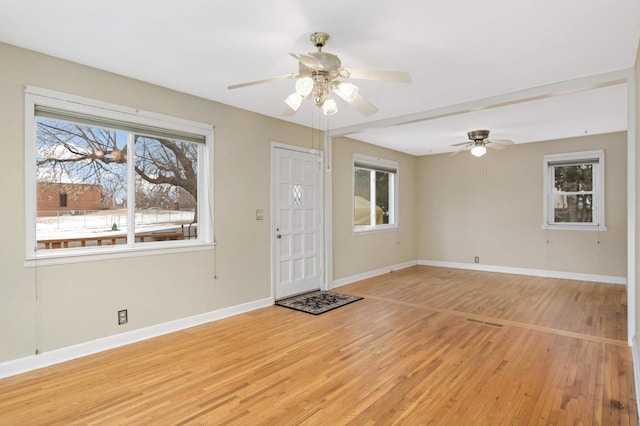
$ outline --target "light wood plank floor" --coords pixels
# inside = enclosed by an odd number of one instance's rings
[[[316,317],[281,307],[270,307],[0,381],[0,425],[125,424],[297,424],[320,425],[355,424],[513,425],[546,424],[638,424],[631,352],[626,343],[626,290],[624,286],[417,266],[338,288],[339,292],[362,295],[365,299]]]

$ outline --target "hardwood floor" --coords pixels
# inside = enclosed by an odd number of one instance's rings
[[[73,424],[301,424],[316,425],[359,424],[512,425],[525,424],[638,424],[631,352],[626,343],[626,290],[625,286],[417,266],[338,288],[339,292],[362,295],[365,299],[316,317],[281,307],[270,307],[0,381],[0,425]]]

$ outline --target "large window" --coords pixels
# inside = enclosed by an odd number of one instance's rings
[[[27,258],[52,258],[169,248],[193,249],[194,245],[211,243],[212,211],[209,199],[209,153],[212,136],[211,126],[138,111],[38,89],[29,89],[26,94],[27,174],[27,213],[28,217]]]
[[[353,231],[363,231],[379,229],[395,228],[398,224],[397,218],[398,182],[398,164],[392,161],[375,158],[357,154],[353,158]]]
[[[594,151],[545,155],[544,160],[545,189],[544,220],[543,227],[550,229],[568,229],[601,230],[606,229],[604,219],[604,151]]]

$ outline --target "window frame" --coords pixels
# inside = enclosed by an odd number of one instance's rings
[[[209,250],[214,246],[213,227],[213,125],[183,119],[104,102],[26,85],[24,107],[25,129],[25,267],[73,263],[89,261],[204,250]],[[190,240],[177,240],[149,243],[136,243],[134,237],[125,244],[110,246],[44,250],[37,250],[36,235],[37,202],[36,153],[36,106],[51,108],[66,112],[92,116],[177,132],[189,133],[203,137],[205,142],[198,145],[198,238]]]
[[[543,161],[543,220],[542,229],[557,230],[606,231],[605,212],[605,156],[603,150],[586,151],[552,154],[545,155]],[[555,178],[554,173],[555,167],[580,164],[581,163],[592,163],[593,183],[592,191],[588,191],[584,193],[593,193],[592,222],[555,222],[554,199]]]
[[[351,222],[353,234],[357,234],[375,231],[393,230],[399,228],[399,182],[400,166],[397,161],[379,158],[362,154],[354,153],[352,157],[351,168],[351,175],[352,179],[351,188]],[[390,197],[393,199],[389,201],[390,210],[389,214],[390,218],[390,223],[359,226],[355,226],[355,172],[356,168],[366,168],[375,171],[381,171],[393,173],[393,184],[389,186],[392,190]],[[371,206],[375,206],[374,202]]]

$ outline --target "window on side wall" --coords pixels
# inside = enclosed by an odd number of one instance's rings
[[[578,230],[606,230],[605,221],[604,190],[604,154],[603,150],[556,154],[549,154],[544,157],[544,188],[543,229]]]
[[[212,220],[209,199],[208,160],[213,128],[208,125],[138,111],[38,89],[26,93],[27,203],[27,259],[53,258],[133,252],[148,250],[185,248],[211,243]]]
[[[398,162],[356,154],[353,158],[353,232],[395,228],[398,226]]]

